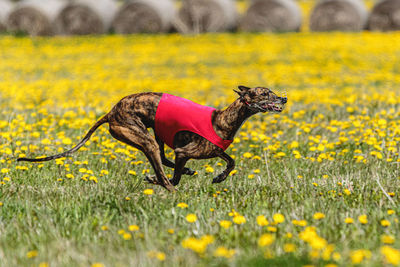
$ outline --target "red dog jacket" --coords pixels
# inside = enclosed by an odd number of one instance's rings
[[[182,131],[189,131],[198,134],[224,150],[226,150],[233,140],[225,140],[218,136],[214,130],[212,124],[212,113],[215,109],[215,108],[204,106],[183,98],[164,93],[158,105],[155,118],[155,131],[162,141],[172,148],[174,148],[173,144],[174,138],[176,133]]]

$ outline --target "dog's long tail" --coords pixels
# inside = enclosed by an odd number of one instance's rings
[[[70,155],[78,150],[89,140],[91,136],[97,129],[99,127],[103,124],[108,122],[108,115],[106,115],[103,117],[98,121],[94,124],[85,136],[76,146],[71,149],[60,154],[55,155],[43,158],[18,158],[17,161],[41,162],[69,156]]]

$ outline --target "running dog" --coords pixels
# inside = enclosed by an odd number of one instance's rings
[[[235,166],[235,162],[225,151],[232,142],[235,135],[247,118],[259,112],[281,112],[287,102],[287,97],[279,97],[269,89],[264,87],[251,88],[239,85],[238,91],[234,90],[240,97],[224,110],[220,110],[197,104],[189,100],[164,93],[140,93],[131,95],[122,99],[113,107],[111,111],[94,124],[81,141],[73,148],[60,154],[43,158],[18,158],[17,161],[41,162],[69,156],[83,146],[99,126],[105,123],[109,123],[109,132],[116,139],[140,150],[144,153],[154,169],[156,178],[146,178],[149,182],[162,186],[170,191],[175,191],[175,186],[179,184],[182,174],[194,175],[194,171],[184,166],[189,159],[203,159],[219,157],[228,163],[225,170],[213,179],[213,183],[219,183],[225,180]],[[167,159],[164,152],[164,143],[175,150],[175,164]],[[162,164],[175,170],[173,177],[170,181],[165,175]],[[149,133],[148,128],[152,128],[155,133],[154,137]]]

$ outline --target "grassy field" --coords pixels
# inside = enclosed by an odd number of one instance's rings
[[[400,181],[399,155],[400,129],[400,45],[400,33],[315,34],[301,33],[297,34],[215,34],[196,36],[120,36],[39,39],[0,37],[0,266],[305,266],[345,266],[359,264],[363,266],[400,265],[399,191]],[[175,195],[143,181],[145,175],[153,172],[142,153],[115,140],[108,133],[107,126],[102,126],[84,147],[72,157],[41,164],[17,163],[16,157],[50,155],[70,148],[81,139],[91,125],[125,95],[146,91],[162,91],[188,98],[203,104],[223,108],[235,99],[234,89],[240,84],[251,86],[267,86],[277,92],[288,91],[288,106],[282,114],[259,114],[246,122],[227,151],[237,162],[237,168],[223,184],[211,185],[212,178],[225,168],[225,163],[220,160],[189,161],[188,166],[197,171],[196,176],[184,176]],[[173,152],[167,149],[168,158],[173,158]],[[173,170],[165,169],[170,177]]]

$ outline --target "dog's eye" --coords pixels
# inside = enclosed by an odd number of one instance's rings
[[[261,96],[262,95],[263,96],[267,96],[268,95],[267,92],[262,92]]]

